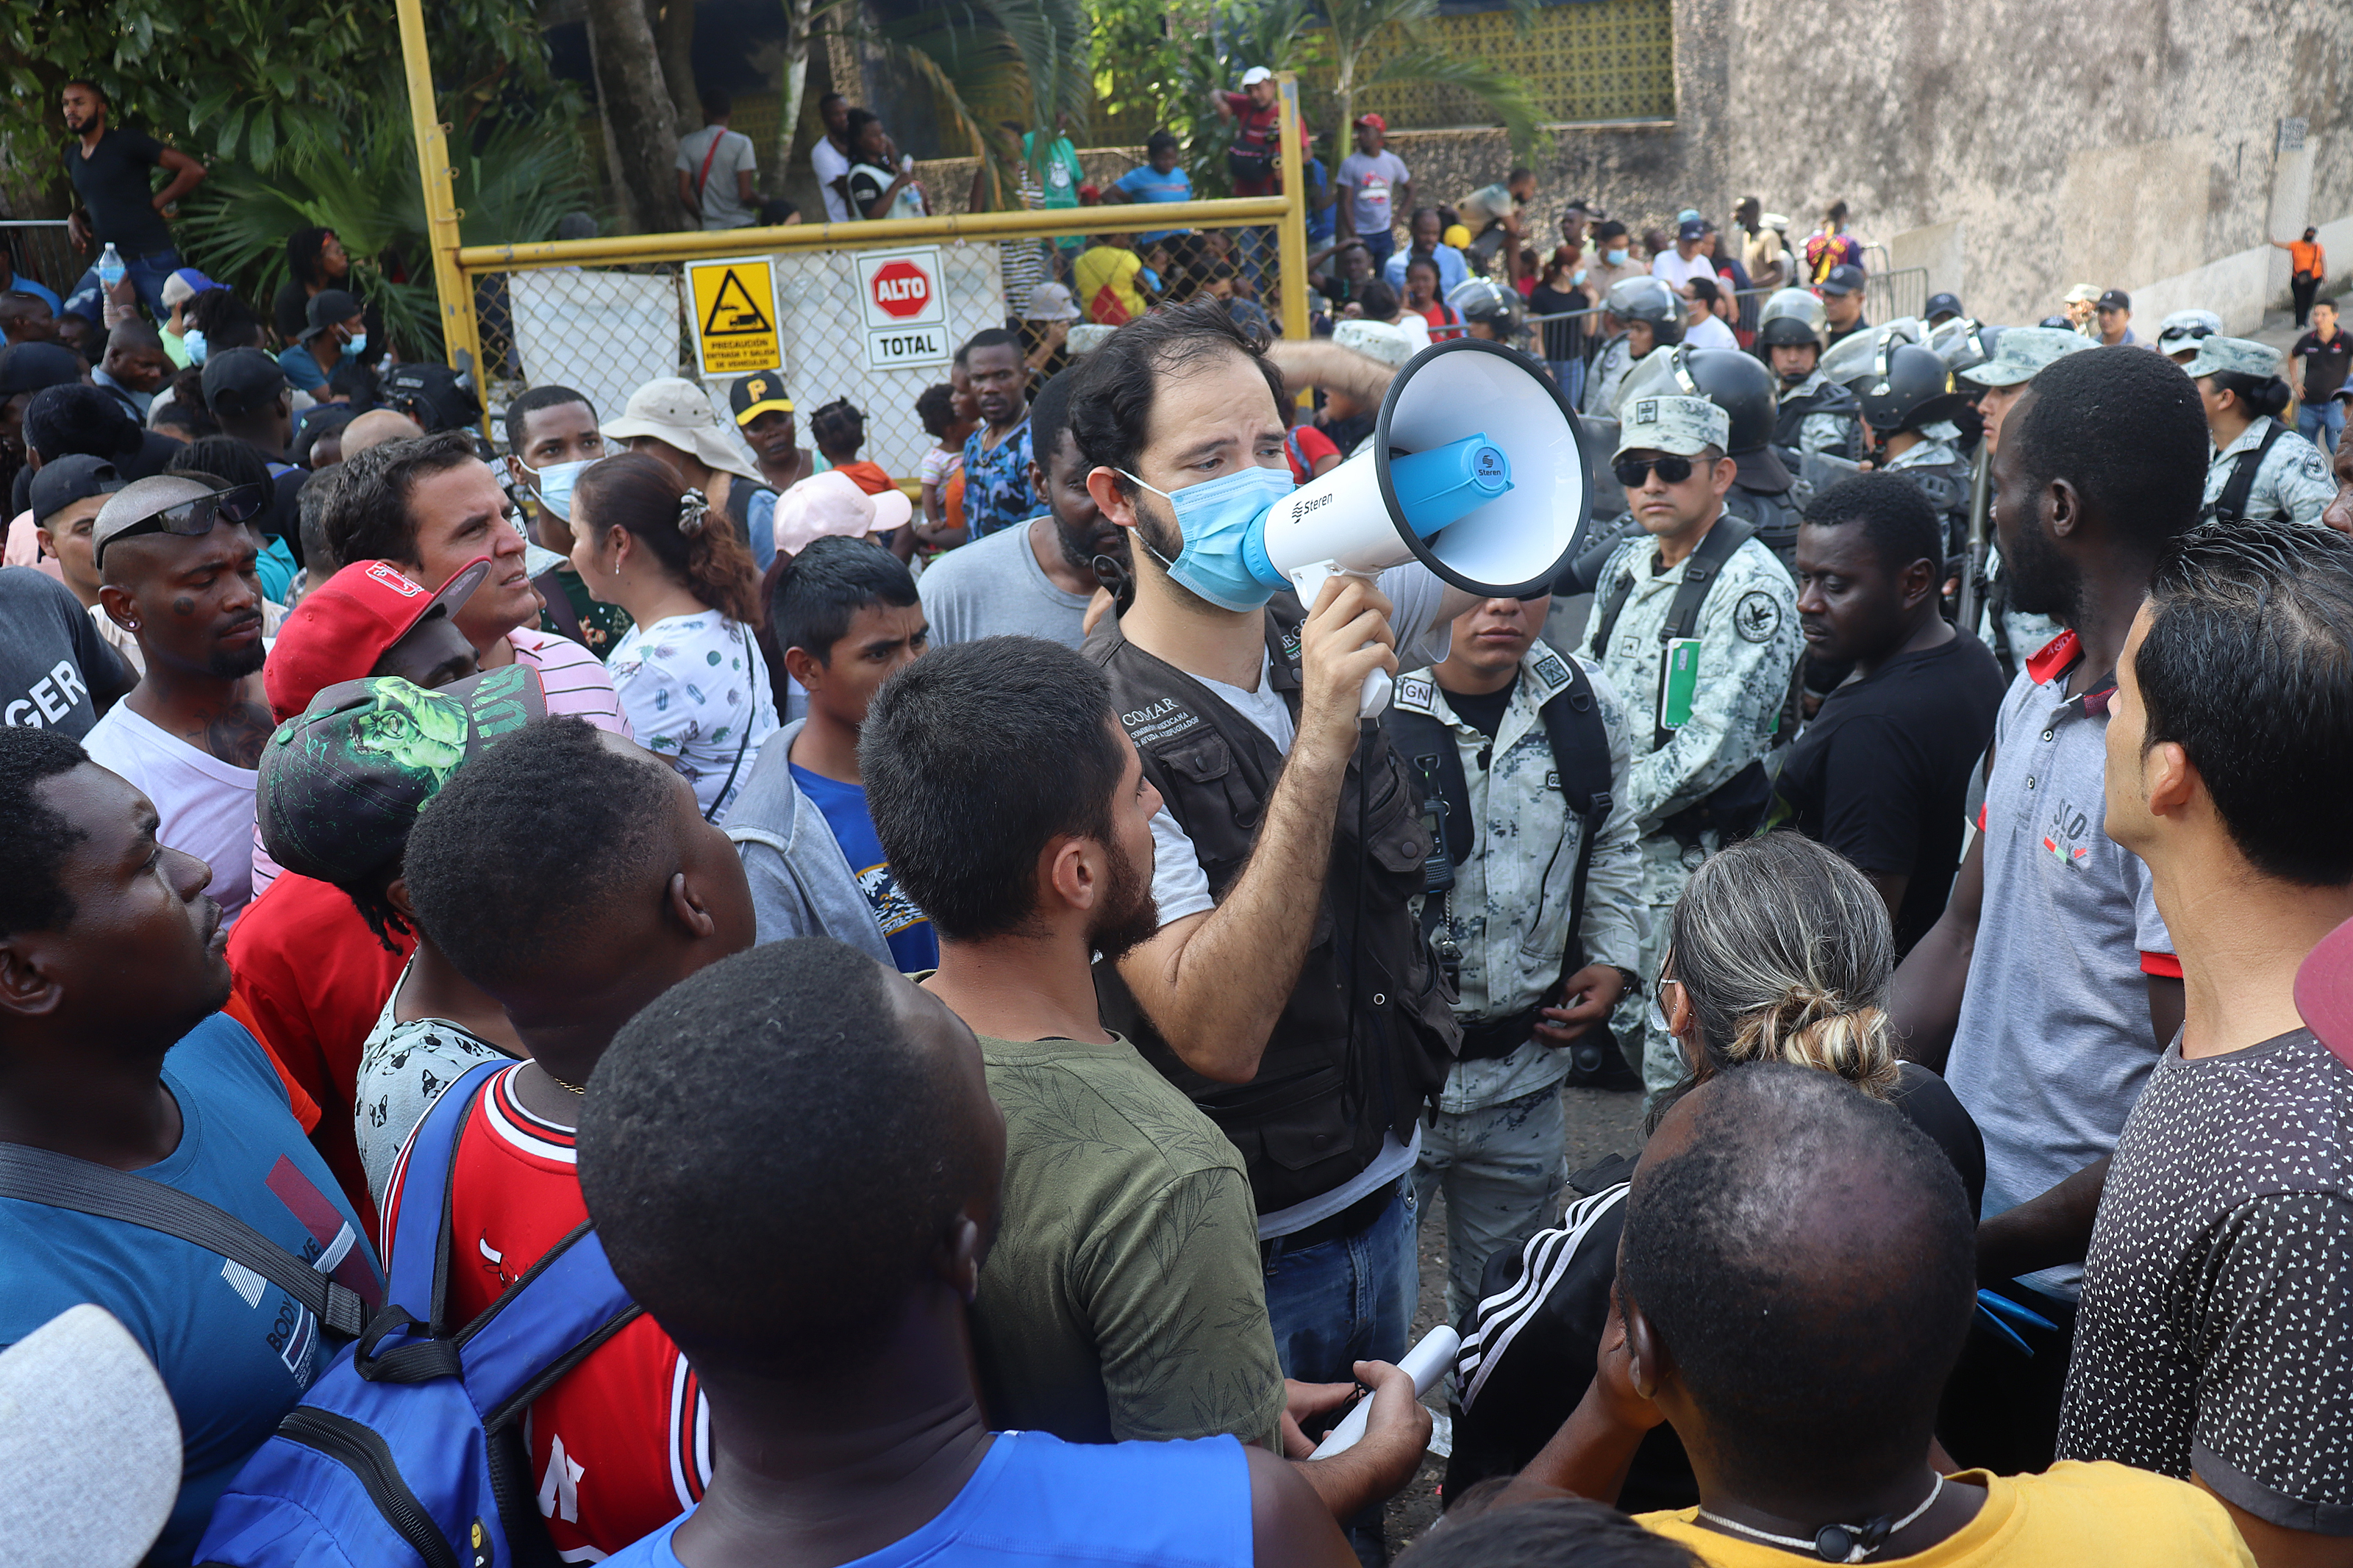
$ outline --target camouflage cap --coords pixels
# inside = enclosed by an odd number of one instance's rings
[[[2000,332],[1992,359],[1958,373],[1958,378],[1983,388],[2003,388],[2024,384],[2054,360],[2094,346],[2094,341],[2072,331],[2037,327],[2007,329]]]
[[[2284,358],[2280,350],[2254,341],[2211,334],[2199,342],[2197,353],[2182,368],[2194,379],[2220,373],[2236,373],[2264,380],[2279,375]]]
[[[258,812],[264,847],[283,868],[349,889],[397,859],[417,815],[459,767],[546,710],[537,673],[519,663],[481,673],[428,691],[396,677],[368,677],[320,689],[305,710],[279,727],[265,748],[259,768]]]
[[[1727,412],[1705,398],[1681,395],[1636,398],[1620,408],[1621,423],[1619,441],[1613,457],[1633,450],[1653,450],[1685,456],[1696,456],[1711,445],[1720,451],[1729,448],[1730,423]]]

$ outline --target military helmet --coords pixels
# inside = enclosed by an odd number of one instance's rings
[[[1754,357],[1739,351],[1695,349],[1687,344],[1648,356],[1630,370],[1621,384],[1615,405],[1620,412],[1642,397],[1685,395],[1704,398],[1726,413],[1730,427],[1726,451],[1741,467],[1741,482],[1752,489],[1777,493],[1789,487],[1788,472],[1768,448],[1778,420],[1778,383],[1771,372]]]
[[[1926,346],[1935,352],[1949,372],[1957,374],[1991,361],[2002,328],[1983,326],[1968,317],[1957,317],[1940,323],[1930,331]]]
[[[1810,343],[1820,349],[1827,336],[1827,317],[1821,300],[1809,289],[1791,288],[1779,290],[1767,300],[1759,314],[1756,342],[1761,349]]]
[[[1872,378],[1860,390],[1862,417],[1873,431],[1884,436],[1949,416],[1953,406],[1950,374],[1933,349],[1889,339],[1883,342],[1874,358]]]
[[[1488,278],[1479,277],[1460,283],[1447,295],[1445,302],[1461,314],[1465,321],[1488,322],[1507,341],[1515,341],[1525,330],[1522,302],[1516,291]]]
[[[1679,342],[1683,336],[1683,301],[1662,279],[1646,275],[1621,279],[1608,289],[1603,307],[1609,313],[1627,321],[1643,321],[1652,325],[1654,343],[1663,347]]]

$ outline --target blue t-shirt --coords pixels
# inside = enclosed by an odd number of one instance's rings
[[[1306,210],[1304,223],[1305,235],[1311,244],[1329,243],[1335,236],[1336,218],[1336,204],[1332,192],[1328,189],[1325,167],[1318,157],[1309,156],[1303,164],[1303,179],[1305,189]]]
[[[278,362],[290,386],[307,393],[316,393],[326,386],[328,374],[319,364],[306,344],[299,343],[288,346],[278,357]]]
[[[917,973],[938,967],[938,947],[935,932],[927,917],[897,885],[872,824],[861,786],[839,782],[790,763],[792,779],[821,811],[870,905],[901,972]]]
[[[0,1346],[11,1345],[78,1302],[95,1302],[120,1319],[159,1370],[178,1415],[185,1453],[182,1488],[152,1563],[187,1563],[217,1499],[244,1463],[301,1397],[331,1358],[317,1320],[282,1289],[219,1256],[160,1232],[20,1200],[0,1199]],[[177,1043],[165,1057],[161,1077],[180,1108],[185,1127],[178,1146],[167,1159],[133,1173],[200,1197],[237,1216],[284,1248],[318,1265],[375,1306],[383,1300],[382,1277],[355,1213],[292,1115],[283,1086],[254,1037],[227,1015],[215,1015]]]
[[[1459,248],[1440,243],[1434,250],[1433,257],[1440,273],[1439,297],[1442,298],[1469,277],[1469,270],[1462,253]],[[1384,268],[1384,279],[1401,298],[1406,294],[1405,273],[1412,254],[1409,249],[1400,249],[1392,254]]]
[[[956,1498],[922,1528],[877,1552],[843,1563],[840,1568],[1071,1568],[1082,1563],[1152,1564],[1154,1568],[1250,1568],[1256,1560],[1248,1460],[1238,1439],[1229,1436],[1178,1441],[1076,1445],[1037,1432],[1000,1432]],[[608,1568],[683,1568],[670,1541],[690,1513],[606,1559]]]
[[[1114,183],[1114,187],[1137,203],[1160,203],[1187,201],[1193,198],[1193,187],[1188,174],[1180,165],[1163,174],[1147,163],[1130,170]],[[1152,243],[1184,232],[1176,228],[1138,234],[1137,240],[1140,245]]]

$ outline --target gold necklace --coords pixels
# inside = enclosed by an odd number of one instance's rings
[[[577,1096],[585,1096],[585,1086],[567,1081],[545,1068],[544,1062],[538,1063],[543,1074],[559,1087]]]

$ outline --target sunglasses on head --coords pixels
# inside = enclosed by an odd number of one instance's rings
[[[1652,458],[1620,458],[1613,463],[1613,474],[1624,489],[1632,489],[1642,488],[1654,468],[1662,482],[1670,485],[1680,484],[1690,478],[1694,470],[1694,462],[1689,457],[1668,454]]]
[[[102,565],[103,552],[110,544],[128,538],[162,533],[199,539],[209,533],[219,521],[243,525],[259,515],[268,503],[267,489],[258,483],[233,487],[166,507],[111,534],[93,553],[93,566]]]

